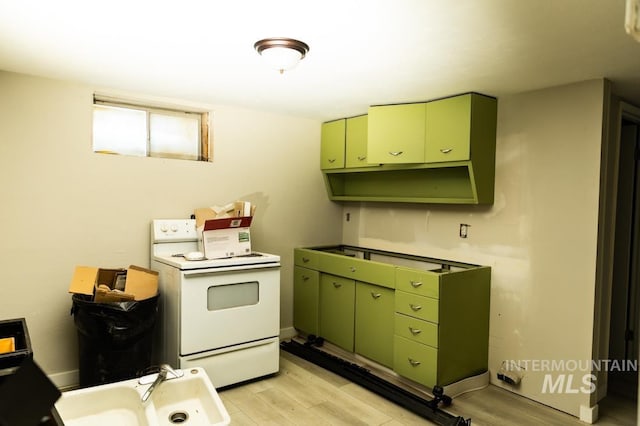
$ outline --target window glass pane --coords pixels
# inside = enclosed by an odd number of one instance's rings
[[[101,105],[94,105],[93,124],[93,148],[95,152],[108,152],[129,155],[146,156],[146,139],[146,112],[141,110],[132,109]]]
[[[199,116],[189,115],[184,114],[180,115],[170,115],[150,112],[150,156],[155,156],[169,158],[176,158],[196,160],[199,158],[200,147],[199,145],[200,123]]]

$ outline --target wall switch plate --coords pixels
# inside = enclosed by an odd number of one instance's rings
[[[460,238],[467,238],[468,234],[468,228],[472,225],[466,224],[460,224],[459,233]]]

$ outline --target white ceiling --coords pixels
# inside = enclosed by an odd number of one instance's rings
[[[339,0],[183,0],[179,1],[121,0],[0,0],[0,69],[85,83],[92,86],[219,105],[231,105],[327,120],[365,113],[368,105],[420,101],[471,91],[499,96],[601,77],[612,80],[617,93],[640,105],[640,44],[624,32],[625,0]],[[280,36],[300,39],[310,45],[310,52],[298,67],[282,75],[264,66],[252,45],[261,38]]]

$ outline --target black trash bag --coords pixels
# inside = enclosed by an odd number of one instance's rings
[[[154,328],[157,319],[159,295],[142,301],[135,301],[100,303],[93,302],[90,296],[75,294],[72,297],[73,304],[71,312],[77,329],[79,356],[79,380],[80,388],[119,381],[137,377],[151,364]]]

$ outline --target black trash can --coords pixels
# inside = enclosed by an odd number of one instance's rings
[[[151,365],[154,328],[157,320],[159,295],[140,301],[98,303],[91,300],[91,296],[76,294],[72,296],[73,305],[71,312],[74,318],[78,336],[79,362],[79,383],[81,387],[93,386],[137,377]]]

